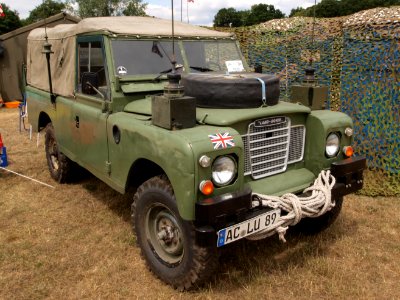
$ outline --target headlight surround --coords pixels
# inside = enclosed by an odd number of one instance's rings
[[[326,141],[326,153],[327,157],[332,158],[330,157],[335,157],[338,153],[340,149],[340,138],[338,134],[336,133],[330,133],[327,138]]]
[[[214,161],[212,165],[212,179],[213,183],[217,186],[224,186],[229,184],[235,179],[237,171],[237,167],[236,162],[234,158],[230,156],[221,156],[214,160]]]

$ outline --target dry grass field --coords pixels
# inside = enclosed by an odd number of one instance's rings
[[[48,172],[44,154],[43,135],[36,147],[36,135],[31,142],[27,133],[18,133],[18,111],[14,109],[0,109],[0,131],[8,151],[9,169],[53,185],[55,189],[46,187],[0,170],[0,299],[164,299],[400,299],[400,198],[372,198],[354,195],[346,197],[342,214],[334,225],[326,231],[314,237],[306,236],[292,230],[288,235],[286,244],[280,242],[276,236],[259,242],[242,241],[223,249],[220,268],[208,285],[197,291],[186,293],[179,293],[158,280],[149,272],[139,254],[130,226],[129,211],[131,195],[120,195],[91,175],[84,175],[73,184],[61,185],[52,181]]]

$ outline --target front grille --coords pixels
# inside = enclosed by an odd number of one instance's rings
[[[248,133],[242,136],[245,152],[245,175],[252,175],[253,179],[257,179],[283,172],[286,170],[288,164],[303,160],[304,150],[305,126],[298,126],[290,127],[290,118],[284,118],[285,121],[277,125],[258,127],[255,126],[255,122],[250,124],[248,129]]]
[[[288,164],[294,163],[302,160],[303,158],[304,153],[305,135],[305,126],[301,125],[302,126],[297,126],[291,127],[290,138],[289,156],[288,160]]]

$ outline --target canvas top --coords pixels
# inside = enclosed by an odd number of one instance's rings
[[[122,35],[158,36],[164,37],[168,37],[172,36],[172,27],[171,20],[162,19],[150,17],[135,17],[121,16],[119,17],[106,17],[88,18],[84,19],[77,24],[59,25],[53,28],[47,28],[47,34],[50,39],[60,39],[80,34],[99,32],[108,32],[113,34]],[[195,37],[218,38],[228,38],[234,35],[231,33],[220,32],[176,21],[174,23],[175,37]],[[39,39],[44,39],[45,33],[45,29],[41,28],[32,31],[28,38],[32,40]]]

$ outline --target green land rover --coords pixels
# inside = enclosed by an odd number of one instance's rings
[[[232,34],[214,31],[178,22],[174,23],[174,36],[171,30],[171,21],[144,17],[87,18],[75,25],[59,25],[53,28],[33,30],[28,37],[27,82],[26,91],[29,120],[35,131],[45,130],[45,151],[51,176],[59,183],[67,182],[74,174],[73,165],[79,165],[122,194],[132,190],[132,223],[142,255],[151,270],[164,281],[181,290],[189,289],[206,281],[216,268],[221,247],[243,238],[260,239],[276,233],[283,239],[288,226],[298,224],[303,231],[317,232],[327,228],[341,211],[343,196],[362,188],[365,158],[352,156],[352,120],[345,114],[321,109],[327,90],[317,85],[309,73],[304,83],[293,87],[294,102],[279,102],[279,78],[273,75],[252,72],[241,54],[238,42]]]

